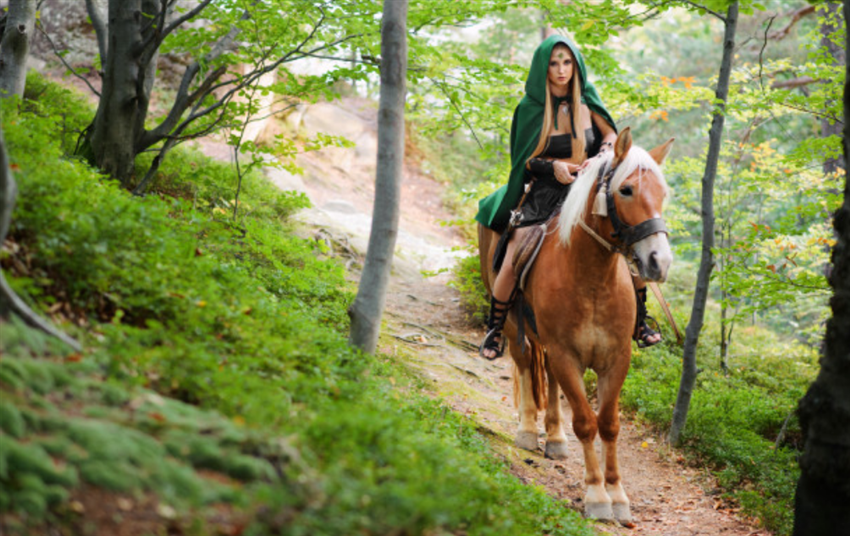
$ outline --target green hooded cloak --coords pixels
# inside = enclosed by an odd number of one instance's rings
[[[536,147],[540,136],[543,122],[548,80],[548,68],[552,50],[557,43],[563,43],[569,47],[576,61],[582,95],[582,102],[603,118],[616,130],[616,126],[611,116],[604,106],[594,86],[588,81],[583,57],[575,44],[566,37],[554,35],[546,39],[535,51],[525,87],[525,95],[515,110],[512,122],[510,139],[511,153],[511,171],[508,183],[479,202],[479,211],[475,219],[487,227],[501,232],[507,225],[511,211],[517,206],[521,197],[526,163]]]

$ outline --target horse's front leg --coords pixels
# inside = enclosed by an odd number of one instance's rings
[[[545,424],[547,436],[545,448],[545,456],[551,459],[565,459],[568,455],[567,437],[564,431],[562,407],[560,400],[560,391],[557,381],[553,375],[550,365],[547,360],[546,367],[548,379],[548,402],[546,408]]]
[[[598,422],[599,432],[602,444],[602,451],[605,464],[605,476],[606,490],[612,501],[612,508],[615,519],[621,523],[626,524],[631,522],[630,503],[623,487],[619,468],[617,450],[617,441],[619,433],[619,406],[618,401],[622,385],[625,378],[625,372],[616,368],[600,376],[598,382],[599,406]]]
[[[596,415],[588,402],[584,389],[583,371],[576,361],[563,352],[556,354],[552,352],[548,358],[552,372],[568,400],[573,414],[573,429],[582,446],[585,462],[585,480],[587,487],[585,498],[585,515],[590,518],[605,520],[614,519],[611,500],[605,486],[602,472],[593,442],[598,432]]]

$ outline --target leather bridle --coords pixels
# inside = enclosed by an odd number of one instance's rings
[[[632,246],[636,243],[651,235],[662,232],[668,234],[663,218],[652,218],[635,225],[630,225],[626,223],[619,217],[614,199],[614,194],[610,187],[611,181],[620,163],[613,165],[606,163],[600,168],[597,178],[596,192],[597,196],[604,191],[606,211],[614,229],[610,236],[622,244],[613,244],[602,238],[581,220],[579,222],[582,228],[609,250],[621,253],[628,259],[638,261]]]

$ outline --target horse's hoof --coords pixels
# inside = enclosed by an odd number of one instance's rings
[[[545,457],[556,460],[566,459],[570,453],[566,442],[564,441],[559,442],[547,441],[545,447]]]
[[[594,519],[602,521],[611,521],[615,519],[611,503],[586,503],[585,508],[585,518]]]
[[[632,517],[630,511],[630,507],[628,503],[613,503],[612,507],[614,518],[620,523],[624,525],[629,525],[632,521]]]
[[[539,447],[538,441],[538,437],[537,433],[529,432],[518,432],[515,440],[515,444],[517,447],[532,451],[537,451]]]

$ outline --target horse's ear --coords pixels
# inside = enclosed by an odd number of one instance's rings
[[[614,145],[615,161],[622,161],[626,156],[632,145],[632,139],[630,127],[626,127],[620,132]]]
[[[652,149],[648,153],[660,166],[666,157],[669,153],[672,147],[675,138],[670,138],[668,141],[661,145]]]

